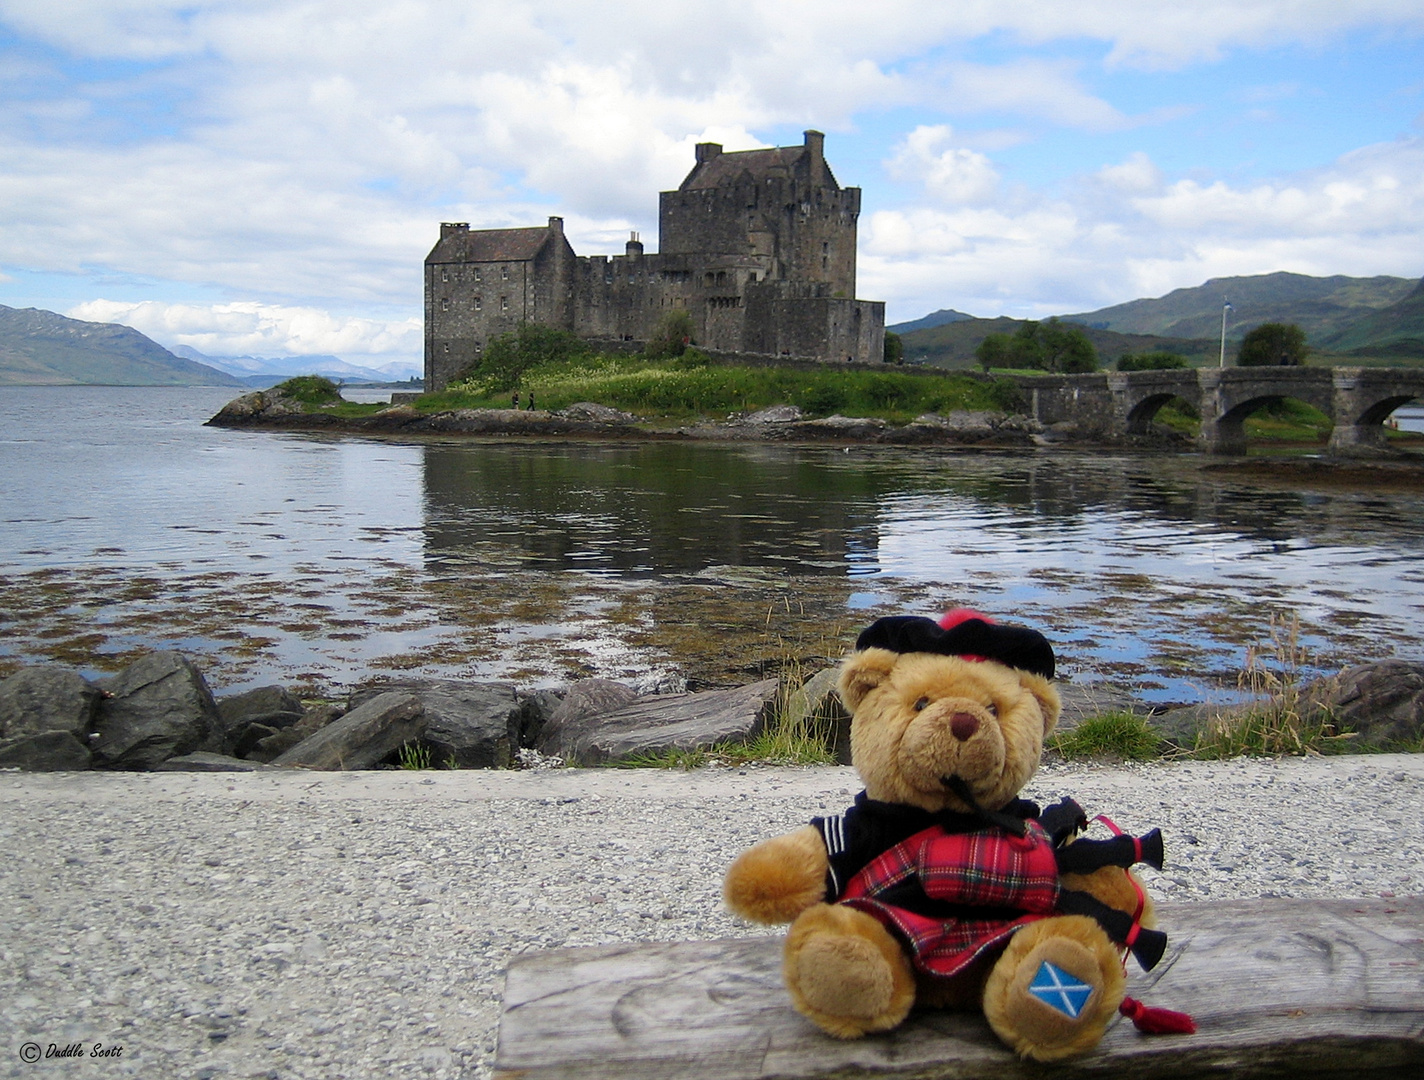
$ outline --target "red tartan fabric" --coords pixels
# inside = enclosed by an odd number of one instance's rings
[[[1053,844],[1038,822],[1028,821],[1026,835],[1019,838],[995,827],[966,833],[947,833],[937,825],[916,834],[878,856],[851,879],[838,901],[872,915],[907,942],[915,966],[929,974],[950,978],[987,950],[999,945],[1022,926],[1055,912],[1060,890]],[[881,899],[893,890],[897,900],[917,895],[916,884],[930,900],[985,910],[983,917],[957,912],[948,918],[924,914]]]

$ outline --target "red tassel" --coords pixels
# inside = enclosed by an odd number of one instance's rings
[[[1134,1025],[1141,1033],[1152,1034],[1195,1033],[1197,1029],[1194,1020],[1188,1014],[1160,1008],[1146,1006],[1141,1002],[1126,996],[1119,1007],[1119,1012],[1133,1021]]]

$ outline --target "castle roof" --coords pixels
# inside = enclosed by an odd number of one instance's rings
[[[554,230],[547,226],[530,228],[479,230],[458,229],[442,236],[427,258],[427,262],[487,262],[526,261],[535,257]]]
[[[715,156],[699,161],[679,187],[680,192],[736,186],[745,172],[753,182],[762,182],[768,179],[793,177],[800,171],[810,171],[813,153],[811,147],[797,146],[726,152],[717,147]],[[828,166],[823,165],[825,177],[833,188],[837,186]]]

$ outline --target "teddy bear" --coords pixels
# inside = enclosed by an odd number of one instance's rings
[[[1141,862],[1162,867],[1161,831],[1137,837],[1119,834],[1107,840],[1087,840],[1087,815],[1069,798],[1043,810],[1018,795],[1033,774],[1060,711],[1052,646],[1033,629],[1000,624],[976,612],[957,609],[938,621],[918,616],[881,617],[861,634],[839,672],[839,694],[852,715],[850,756],[865,787],[848,810],[755,845],[740,855],[725,873],[724,896],[733,913],[760,924],[791,923],[784,943],[783,974],[794,1007],[831,1036],[849,1039],[896,1028],[914,1007],[980,1008],[999,1039],[1024,1058],[1048,1062],[1082,1054],[1095,1046],[1116,1012],[1132,1016],[1144,1030],[1191,1030],[1190,1017],[1147,1008],[1124,996],[1127,952],[1149,969],[1161,957],[1166,937],[1153,928],[1151,903],[1128,867]]]

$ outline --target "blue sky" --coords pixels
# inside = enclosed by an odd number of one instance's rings
[[[979,315],[1037,316],[1090,310],[1236,273],[1424,276],[1424,0],[1198,0],[1193,4],[1110,0],[959,0],[955,3],[725,0],[719,5],[627,0],[615,8],[556,0],[492,3],[216,0],[0,0],[0,302],[131,324],[168,346],[186,344],[212,355],[333,353],[358,364],[419,366],[421,261],[445,219],[485,226],[534,225],[559,212],[580,254],[618,252],[630,228],[655,239],[657,191],[675,186],[690,166],[695,141],[721,141],[730,149],[800,142],[803,128],[821,128],[837,178],[863,188],[859,295],[887,301],[891,322],[947,306]]]

